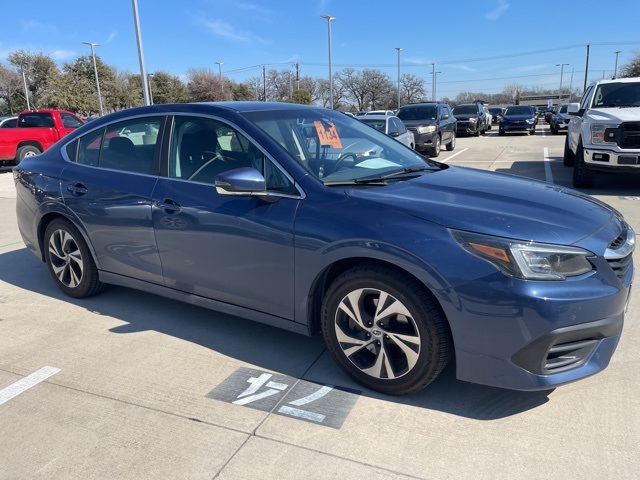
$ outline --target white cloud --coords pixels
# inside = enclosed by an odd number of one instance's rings
[[[59,61],[75,58],[78,54],[74,51],[66,50],[55,50],[50,54],[53,59]]]
[[[513,72],[527,72],[538,71],[546,69],[550,66],[546,64],[540,64],[536,65],[527,65],[507,70]]]
[[[248,43],[253,42],[251,41],[263,42],[263,40],[247,31],[236,29],[233,25],[221,20],[216,20],[198,19],[195,24],[203,26],[211,33],[215,35],[235,42]]]
[[[504,14],[509,7],[511,5],[504,0],[498,0],[499,6],[495,9],[485,15],[487,19],[491,20],[495,20],[497,19]]]
[[[117,32],[111,32],[108,38],[104,43],[109,43],[114,40],[117,36],[118,35]]]

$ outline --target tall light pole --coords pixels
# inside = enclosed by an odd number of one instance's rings
[[[143,95],[144,105],[150,105],[150,100],[148,87],[148,83],[143,80],[147,77],[144,59],[142,42],[140,28],[139,17],[138,13],[137,0],[132,0],[132,4],[134,19],[137,43],[139,58],[141,77],[142,91]]]
[[[561,100],[562,92],[561,94],[562,89],[563,75],[563,68],[566,64],[567,66],[570,64],[564,63],[562,64],[556,64],[556,66],[560,66],[561,68],[560,84],[559,89],[559,96],[558,100],[560,104],[562,99]]]
[[[154,105],[153,98],[151,82],[151,78],[155,75],[153,73],[149,73],[147,76],[148,81],[149,95],[150,101],[150,105]]]
[[[223,83],[221,65],[222,67],[223,62],[213,62],[219,66],[219,79],[221,87],[221,91],[223,99],[224,99],[224,87]]]
[[[398,53],[398,69],[397,90],[398,101],[397,103],[399,109],[400,107],[401,94],[400,79],[400,51],[403,49],[399,47],[395,47]]]
[[[440,71],[435,71],[435,64],[432,64],[433,68],[432,75],[433,75],[432,86],[433,84],[432,91],[432,101],[435,101],[437,97],[436,94],[437,78],[437,74],[443,73]]]
[[[328,30],[328,46],[329,68],[330,94],[330,108],[332,109],[334,108],[333,95],[332,66],[331,41],[331,22],[337,19],[328,15],[322,15],[321,17],[327,20]]]
[[[619,53],[621,53],[621,51],[616,51],[614,52],[615,56],[615,65],[613,78],[614,80],[617,76],[618,57]]]
[[[97,66],[95,54],[94,47],[100,46],[100,44],[88,42],[82,42],[82,43],[90,46],[93,60],[95,77],[96,85],[97,89],[97,93],[99,101],[100,115],[103,116],[103,106],[100,89],[99,82]]]
[[[24,70],[24,64],[21,64],[21,69],[23,80],[25,92],[25,97],[27,104],[27,110],[31,110],[29,98],[28,89],[26,80],[26,76]]]

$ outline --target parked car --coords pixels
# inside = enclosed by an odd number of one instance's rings
[[[634,174],[640,174],[640,76],[610,80],[599,80],[591,83],[587,88],[579,104],[569,104],[568,113],[572,116],[568,126],[564,152],[564,166],[573,166],[573,186],[579,188],[590,188],[594,186],[596,175],[600,172]]]
[[[486,126],[487,130],[491,130],[492,129],[493,117],[490,111],[487,107],[483,107],[483,108],[485,115]]]
[[[365,115],[385,115],[394,116],[394,112],[390,110],[373,110],[365,112]]]
[[[499,125],[499,135],[503,135],[508,132],[524,132],[534,136],[537,123],[537,116],[534,107],[527,105],[511,105],[506,108],[504,113],[501,117]]]
[[[453,108],[453,114],[457,120],[457,131],[458,135],[463,134],[468,134],[478,136],[485,133],[487,129],[487,119],[485,115],[483,105],[479,103],[473,103],[471,104],[462,104],[458,105]]]
[[[415,146],[414,134],[408,130],[401,120],[394,116],[376,115],[367,115],[359,118],[359,120],[371,126],[413,149]]]
[[[492,123],[499,123],[499,118],[503,113],[503,109],[499,107],[492,107],[488,109],[491,112],[492,116]]]
[[[418,103],[405,105],[399,108],[396,116],[401,120],[414,135],[415,143],[415,149],[419,151],[426,152],[434,158],[439,156],[442,145],[445,145],[448,151],[453,151],[456,144],[456,118],[452,115],[451,110],[448,104],[443,102],[432,102],[430,103]]]
[[[558,134],[562,130],[566,131],[571,117],[568,113],[567,110],[569,103],[564,103],[556,106],[553,110],[550,121],[550,130],[553,135]]]
[[[15,128],[17,125],[17,121],[18,117],[16,116],[12,116],[8,117],[0,117],[0,128]]]
[[[583,193],[526,178],[448,165],[424,157],[355,119],[328,109],[284,103],[230,102],[138,107],[104,116],[74,131],[41,155],[26,158],[14,168],[17,220],[24,243],[46,266],[61,292],[78,299],[99,293],[107,283],[138,289],[309,335],[321,330],[331,355],[346,373],[366,387],[390,394],[411,393],[431,383],[454,355],[458,379],[518,390],[549,389],[593,374],[607,367],[620,338],[633,273],[634,232],[617,211]],[[154,140],[136,145],[118,131],[158,131]],[[330,147],[341,154],[328,159],[324,152]]]
[[[41,153],[76,128],[84,124],[84,121],[72,113],[61,110],[36,110],[21,112],[18,116],[16,128],[0,129],[0,166],[17,164],[28,156],[33,156]]]

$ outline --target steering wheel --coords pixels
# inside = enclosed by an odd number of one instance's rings
[[[337,172],[342,163],[347,159],[347,158],[352,157],[354,162],[357,161],[357,154],[352,152],[346,152],[341,155],[338,158],[334,164],[333,167],[332,173]]]

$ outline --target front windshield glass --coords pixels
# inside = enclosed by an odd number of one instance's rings
[[[428,106],[422,106],[418,107],[414,106],[406,107],[401,107],[398,111],[396,115],[399,119],[403,121],[412,120],[436,120],[437,114],[437,109],[435,105],[430,105]]]
[[[478,108],[472,105],[461,105],[459,106],[454,107],[453,111],[454,115],[459,114],[474,114],[478,113]]]
[[[314,176],[325,183],[358,183],[362,180],[376,178],[415,169],[433,168],[440,169],[440,164],[429,160],[395,140],[354,118],[329,110],[317,108],[302,108],[294,110],[279,110],[247,112],[242,115],[272,138],[276,142],[296,161]]]
[[[529,106],[511,106],[506,109],[505,115],[509,116],[510,115],[531,115],[532,113],[532,108]]]
[[[369,125],[375,128],[375,129],[384,133],[386,133],[385,130],[386,122],[385,120],[373,119],[369,119],[365,117],[365,118],[361,119],[360,121]]]
[[[594,98],[593,107],[613,107],[636,106],[640,106],[640,83],[624,83],[609,83],[600,85],[597,89]]]

